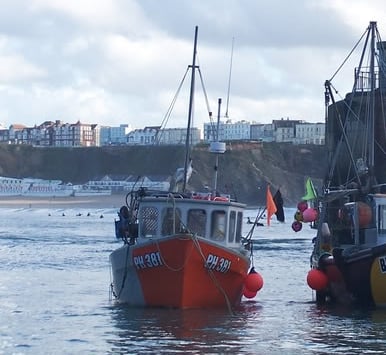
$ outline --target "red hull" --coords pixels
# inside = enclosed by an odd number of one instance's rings
[[[177,235],[154,242],[127,247],[131,249],[127,255],[129,259],[123,264],[127,266],[128,280],[135,278],[139,282],[123,283],[128,292],[120,292],[124,296],[120,301],[135,305],[139,305],[155,307],[192,308],[207,308],[237,306],[240,302],[245,278],[249,268],[249,258],[237,252],[203,239],[196,238],[190,235]],[[143,299],[130,299],[130,294],[141,294]],[[120,282],[114,284],[115,293],[119,292]],[[142,290],[134,290],[138,286]],[[112,253],[111,259],[115,258]]]

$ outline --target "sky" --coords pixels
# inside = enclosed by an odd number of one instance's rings
[[[188,97],[191,73],[189,72],[176,98],[176,94],[188,67],[192,62],[195,26],[198,26],[197,59],[205,91],[197,72],[193,126],[201,128],[204,122],[209,122],[208,111],[212,111],[216,120],[219,112],[221,120],[269,123],[276,119],[297,119],[309,122],[324,122],[324,81],[331,78],[372,20],[377,21],[379,31],[386,30],[386,2],[382,0],[272,0],[268,1],[250,0],[27,0],[0,0],[0,123],[6,127],[16,123],[32,126],[48,121],[60,120],[65,123],[96,123],[109,126],[127,124],[134,128],[149,126],[185,127],[188,115]],[[351,91],[354,65],[342,73],[338,87],[341,93]],[[219,97],[223,100],[220,110],[218,104]]]

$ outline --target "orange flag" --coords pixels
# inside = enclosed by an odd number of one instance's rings
[[[267,225],[270,226],[270,221],[271,217],[275,212],[276,214],[277,209],[271,193],[270,191],[270,187],[268,184],[267,188],[266,199],[267,221]]]

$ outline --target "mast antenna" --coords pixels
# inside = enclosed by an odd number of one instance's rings
[[[195,81],[196,61],[197,47],[198,29],[198,25],[195,28],[194,44],[192,64],[191,80],[190,97],[189,104],[188,119],[188,123],[186,137],[186,152],[184,168],[184,173],[183,186],[182,191],[185,192],[187,181],[187,175],[190,151],[190,143],[191,125],[193,110],[194,97]]]
[[[225,117],[227,118],[229,117],[228,114],[229,101],[230,93],[231,79],[233,60],[234,40],[234,36],[232,39],[231,55],[230,62],[229,76],[228,79],[227,97],[226,108]]]

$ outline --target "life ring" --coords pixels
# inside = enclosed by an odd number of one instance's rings
[[[193,199],[198,200],[206,200],[222,202],[228,202],[229,200],[229,198],[228,197],[220,196],[214,196],[210,193],[205,195],[201,194],[197,194],[192,196]]]
[[[210,195],[193,195],[192,198],[196,200],[208,200],[210,199]]]
[[[230,200],[226,197],[220,196],[216,196],[211,199],[214,201],[228,202]]]

